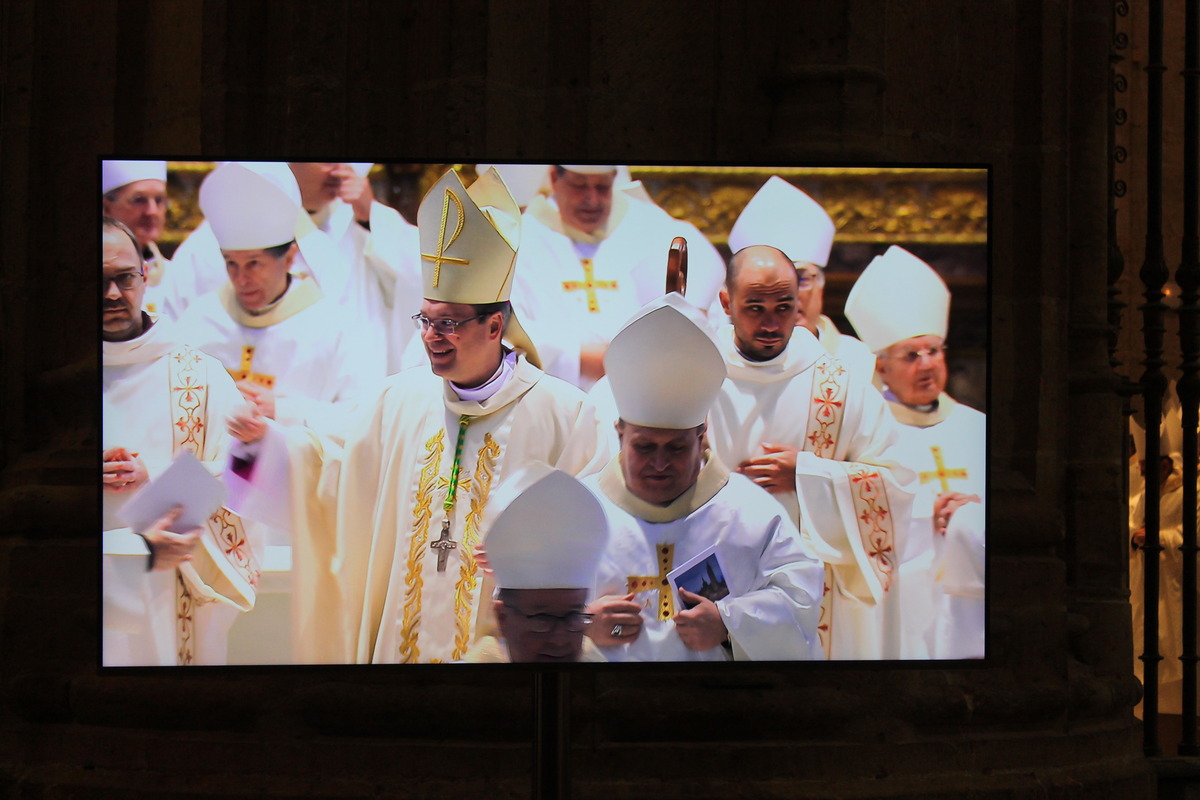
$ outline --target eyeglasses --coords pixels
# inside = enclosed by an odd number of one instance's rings
[[[102,283],[102,294],[107,294],[110,283],[115,283],[120,290],[127,291],[134,288],[140,282],[144,279],[140,272],[123,272],[111,277],[103,276]]]
[[[819,286],[824,284],[824,273],[818,269],[812,269],[798,268],[797,275],[799,288],[806,289],[815,286]]]
[[[456,335],[458,327],[470,322],[487,318],[489,314],[481,314],[461,321],[446,318],[436,319],[431,319],[419,313],[411,317],[420,332],[425,332],[432,326],[437,334],[444,336]]]
[[[578,633],[583,631],[592,623],[593,615],[589,613],[574,611],[562,616],[549,614],[528,614],[506,602],[504,606],[526,618],[529,631],[536,633],[550,633],[561,623],[567,632]]]
[[[935,361],[943,357],[947,348],[944,344],[939,346],[933,346],[923,349],[911,350],[892,356],[909,364],[916,364],[924,356],[928,356],[930,359]]]

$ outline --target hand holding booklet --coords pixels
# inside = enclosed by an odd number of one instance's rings
[[[686,602],[678,595],[681,588],[715,602],[730,594],[724,571],[717,554],[717,548],[714,544],[668,573],[667,577],[680,602],[681,608],[690,608],[694,605]]]
[[[222,519],[209,525],[225,499],[226,487],[189,452],[183,450],[163,473],[144,487],[121,509],[120,517],[135,532],[144,532],[175,506],[182,506],[181,513],[172,527],[174,532],[185,532],[198,527],[202,530],[193,560],[182,564],[178,568],[192,598],[198,603],[219,602],[247,611],[254,607],[256,592],[254,587],[258,574],[258,566],[248,546],[239,520],[229,512],[225,512]]]
[[[184,450],[164,472],[141,489],[120,511],[121,520],[137,533],[147,530],[161,517],[177,505],[182,506],[182,511],[173,527],[177,533],[203,526],[224,501],[226,491],[222,482],[211,474],[190,452]]]

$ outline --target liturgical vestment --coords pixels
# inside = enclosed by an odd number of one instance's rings
[[[581,347],[593,344],[607,344],[637,310],[664,293],[667,256],[674,237],[681,236],[688,241],[689,269],[686,298],[699,308],[707,308],[715,298],[724,277],[724,265],[717,251],[692,224],[675,218],[651,202],[616,191],[607,229],[602,235],[591,235],[564,226],[553,199],[535,197],[522,216],[522,234],[512,300],[537,346],[547,372],[587,389],[591,384],[579,376]]]
[[[905,658],[982,658],[984,654],[984,525],[955,525],[944,535],[934,534],[933,509],[937,495],[947,492],[975,495],[986,502],[986,416],[942,393],[934,409],[925,411],[906,406],[889,398],[888,407],[900,424],[906,465],[918,475],[906,552],[911,555],[899,561],[904,583],[930,587],[926,602],[920,595],[906,598],[911,605],[905,621],[928,620],[932,623],[925,634],[927,653],[913,637],[918,625],[905,625]],[[983,514],[966,513],[962,517],[983,520]]]
[[[166,666],[180,664],[222,664],[225,660],[227,632],[238,612],[253,607],[259,559],[237,516],[222,508],[209,521],[188,565],[174,570],[147,572],[149,550],[143,538],[122,523],[118,512],[135,494],[103,491],[103,663],[107,666]],[[227,414],[244,400],[216,358],[180,344],[167,322],[159,322],[138,338],[125,342],[103,342],[103,450],[122,447],[141,458],[152,481],[163,472],[180,452],[189,451],[215,473],[223,466],[230,441],[223,424]]]
[[[277,436],[269,436],[250,483],[259,483],[258,473],[290,472],[291,515],[307,546],[330,552],[333,569],[329,575],[301,576],[297,592],[319,592],[306,635],[330,642],[346,631],[344,658],[361,663],[423,663],[462,660],[479,634],[494,632],[489,625],[491,586],[475,563],[474,551],[488,522],[488,502],[495,485],[520,466],[534,459],[579,476],[598,471],[609,455],[600,438],[594,410],[580,390],[544,374],[521,355],[502,389],[483,401],[463,400],[448,382],[420,367],[389,377],[379,398],[357,415],[343,447],[299,429],[287,431],[286,455],[280,457]],[[451,507],[446,508],[451,485],[456,486]],[[441,535],[446,518],[450,523],[446,536]],[[460,466],[454,481],[456,452]]]
[[[717,339],[729,373],[710,415],[709,442],[720,461],[733,465],[764,453],[763,442],[797,449],[797,491],[771,495],[786,509],[788,519],[799,528],[819,558],[829,564],[826,591],[831,593],[823,613],[822,636],[831,658],[899,658],[896,622],[886,631],[883,620],[890,614],[898,618],[903,590],[894,576],[898,550],[903,551],[910,501],[910,473],[898,464],[899,432],[880,393],[871,385],[871,375],[856,373],[828,354],[807,329],[797,328],[783,354],[760,363],[744,358],[736,347],[732,325],[717,331]]]
[[[283,299],[262,314],[252,314],[239,307],[229,282],[193,303],[179,323],[182,336],[199,348],[219,358],[235,378],[268,387],[275,392],[276,420],[285,425],[304,425],[326,434],[340,434],[353,404],[376,390],[385,373],[381,351],[361,347],[344,312],[328,301],[311,281],[292,278]]]
[[[632,643],[601,648],[608,660],[645,661],[802,660],[824,658],[817,631],[823,576],[822,566],[782,510],[766,493],[742,475],[729,473],[718,461],[710,459],[701,470],[697,483],[669,506],[655,506],[629,493],[615,458],[600,474],[584,481],[601,499],[610,523],[609,545],[598,575],[595,596],[636,594],[635,599],[643,604],[643,628]],[[714,549],[729,595],[715,601],[728,634],[729,645],[698,651],[689,649],[679,637],[671,616],[684,608],[667,578],[669,572]]]

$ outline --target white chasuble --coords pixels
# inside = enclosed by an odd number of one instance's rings
[[[644,661],[800,660],[823,658],[817,630],[823,575],[822,566],[779,506],[769,500],[767,494],[742,475],[730,474],[716,459],[706,462],[695,485],[669,506],[654,506],[633,496],[626,487],[616,458],[600,474],[584,482],[600,498],[611,526],[609,544],[598,573],[595,597],[633,593],[642,606],[642,628],[633,643],[600,648],[609,660]],[[682,603],[666,578],[669,572],[713,548],[729,593],[715,602],[728,633],[729,648],[720,645],[704,651],[690,650],[678,636],[673,619]]]
[[[179,322],[180,334],[196,347],[218,358],[237,380],[247,380],[271,389],[275,395],[275,420],[284,425],[304,425],[321,434],[341,435],[351,407],[375,391],[385,372],[380,350],[362,346],[345,314],[326,299],[312,282],[293,278],[283,298],[272,309],[254,316],[237,305],[230,283],[194,302]]]
[[[587,389],[591,384],[580,377],[580,351],[586,345],[607,344],[635,312],[664,293],[667,257],[674,236],[682,236],[688,241],[689,271],[686,298],[701,309],[711,305],[724,278],[724,264],[716,250],[693,225],[672,217],[656,205],[617,192],[606,230],[592,236],[563,226],[557,207],[544,197],[536,197],[522,216],[522,238],[517,256],[512,301],[538,350],[548,373]]]
[[[937,496],[949,492],[979,496],[981,511],[986,500],[986,416],[942,393],[934,409],[922,412],[889,399],[888,407],[901,425],[903,463],[917,475],[909,534],[900,555],[900,569],[906,585],[928,587],[928,592],[908,592],[905,597],[902,658],[982,658],[984,654],[984,527],[979,514],[980,525],[954,525],[943,535],[934,534],[933,507]],[[920,631],[918,620],[929,620],[928,629]],[[976,516],[968,511],[960,521]]]
[[[307,607],[306,624],[297,636],[327,646],[345,632],[344,650],[335,660],[383,663],[423,663],[462,660],[477,636],[490,632],[490,589],[473,556],[486,525],[493,488],[508,474],[534,459],[579,476],[598,471],[610,455],[601,441],[593,408],[579,389],[545,375],[521,356],[506,384],[494,396],[479,402],[461,400],[447,382],[421,367],[388,377],[382,394],[359,414],[343,448],[303,430],[273,427],[249,484],[276,485],[269,473],[283,471],[290,475],[291,518],[300,545],[326,555],[330,568],[326,574],[298,574],[296,592]],[[454,502],[446,509],[462,418],[466,417]],[[287,436],[287,452],[280,458],[277,443],[280,432]],[[441,536],[444,519],[450,522],[447,537]],[[438,567],[440,554],[445,554],[444,569]]]
[[[174,570],[147,572],[149,550],[143,538],[120,522],[119,511],[135,494],[103,491],[103,629],[102,662],[107,666],[157,666],[225,663],[228,630],[238,613],[253,608],[260,555],[236,514],[221,508],[209,521],[188,565]],[[161,474],[180,451],[189,450],[216,475],[224,465],[230,441],[223,420],[243,399],[217,360],[180,343],[167,322],[159,322],[137,339],[126,342],[103,342],[102,449],[123,448],[143,461],[151,481]]]
[[[880,393],[870,384],[871,374],[859,374],[828,354],[807,329],[797,328],[784,352],[765,363],[748,360],[737,351],[731,326],[724,326],[716,334],[730,373],[710,413],[709,442],[719,459],[734,466],[749,458],[765,454],[764,443],[797,449],[796,491],[773,494],[820,558],[829,565],[828,599],[822,624],[822,636],[830,658],[899,658],[899,612],[880,605],[889,594],[888,606],[896,604],[903,591],[894,575],[898,548],[903,548],[909,513],[911,473],[900,465],[899,430]]]

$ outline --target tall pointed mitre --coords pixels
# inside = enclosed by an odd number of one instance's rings
[[[468,190],[456,171],[451,169],[428,191],[419,208],[417,220],[421,247],[424,298],[430,301],[479,305],[509,300],[515,271],[515,258],[521,231],[520,210],[499,173],[490,167]],[[536,349],[522,328],[514,311],[505,327],[504,336],[516,349],[523,351],[529,363],[541,367]]]
[[[672,429],[689,429],[704,423],[726,376],[726,366],[717,345],[703,323],[701,314],[679,294],[672,292],[646,305],[613,337],[605,356],[605,367],[620,418],[628,423],[648,427]]]
[[[222,250],[257,250],[285,244],[296,238],[295,227],[299,206],[299,189],[294,194],[287,189],[295,187],[295,179],[282,161],[282,170],[267,169],[259,163],[226,162],[215,168],[202,183],[199,193],[200,206]]]
[[[821,206],[804,192],[779,176],[772,176],[749,201],[732,227],[729,237],[729,246],[732,253],[753,245],[769,245],[781,250],[795,263],[809,263],[823,268],[827,265],[836,229],[834,222]]]
[[[541,462],[528,463],[498,486],[488,506],[500,508],[482,542],[498,588],[508,589],[591,589],[610,533],[606,516],[596,497],[571,475]]]
[[[500,174],[513,196],[519,207],[524,208],[537,194],[549,194],[549,164],[477,164],[476,168],[479,175],[483,175],[491,168],[495,168]]]
[[[148,160],[106,160],[102,162],[101,194],[106,194],[113,190],[137,181],[151,179],[158,180],[165,183],[167,179],[167,168],[166,161]]]
[[[950,300],[950,293],[943,280],[929,265],[903,248],[892,246],[881,256],[877,256],[857,279],[846,300],[845,314],[859,336],[872,352],[879,352],[896,343],[916,336],[935,335],[946,338]]]

